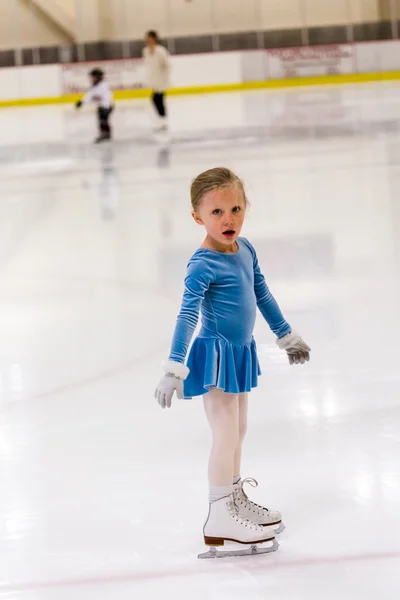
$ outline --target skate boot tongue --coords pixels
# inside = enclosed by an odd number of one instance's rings
[[[237,515],[239,515],[239,507],[237,503],[236,502],[235,494],[233,493],[227,498],[228,502],[228,506],[231,512]]]

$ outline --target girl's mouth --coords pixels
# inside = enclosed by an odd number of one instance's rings
[[[223,235],[228,238],[230,238],[234,237],[235,233],[235,231],[233,230],[227,230],[223,232]]]

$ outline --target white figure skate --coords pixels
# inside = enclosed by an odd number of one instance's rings
[[[285,527],[282,521],[281,512],[269,509],[268,509],[253,502],[249,499],[243,488],[244,484],[248,483],[253,487],[257,487],[259,482],[252,478],[247,478],[235,485],[233,494],[235,502],[238,507],[240,516],[250,520],[263,527],[272,529],[276,535],[284,531]]]
[[[279,545],[275,539],[275,535],[274,531],[266,529],[247,519],[242,518],[239,514],[239,510],[232,494],[215,502],[210,505],[208,518],[203,529],[205,544],[211,548],[208,552],[198,555],[198,558],[216,558],[262,554],[276,551]],[[245,545],[250,547],[238,550],[226,551],[222,551],[217,550],[217,546],[223,546],[226,541]],[[260,547],[259,544],[266,544]]]

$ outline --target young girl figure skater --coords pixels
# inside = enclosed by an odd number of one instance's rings
[[[100,69],[96,68],[90,71],[89,75],[92,86],[82,99],[76,102],[76,108],[80,108],[82,105],[90,103],[97,103],[98,107],[97,111],[98,119],[99,134],[94,143],[99,143],[111,139],[111,127],[109,122],[109,118],[113,110],[113,98],[112,93],[108,84],[104,79],[104,72]]]
[[[260,370],[253,333],[257,307],[276,336],[279,348],[287,352],[290,364],[302,364],[310,358],[310,348],[286,321],[261,272],[255,250],[248,240],[240,236],[248,203],[242,181],[228,168],[214,168],[199,175],[191,185],[192,216],[197,223],[204,226],[206,231],[205,241],[189,260],[181,309],[177,321],[168,362],[164,366],[165,372],[156,389],[155,396],[162,408],[170,407],[174,391],[178,398],[190,398],[202,395],[206,414],[212,433],[212,446],[208,469],[209,483],[209,513],[204,528],[204,543],[213,548],[210,553],[201,556],[220,556],[228,553],[217,552],[215,548],[228,540],[251,546],[251,551],[233,552],[228,555],[257,553],[257,544],[275,539],[275,528],[281,528],[281,513],[253,503],[243,491],[243,483],[258,484],[252,479],[240,481],[242,445],[246,432],[249,391],[256,386]],[[191,347],[186,366],[185,361],[189,345],[197,323],[200,309],[202,314],[202,326]],[[273,551],[278,545],[274,542],[272,547],[260,551]]]

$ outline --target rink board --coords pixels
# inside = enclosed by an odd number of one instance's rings
[[[341,44],[306,47],[212,53],[195,55],[171,56],[171,88],[169,94],[191,94],[238,90],[377,81],[400,79],[400,40],[349,44]],[[79,98],[88,86],[88,71],[95,66],[99,66],[104,70],[117,100],[146,97],[151,93],[146,87],[146,73],[142,59],[125,59],[88,63],[75,63],[8,68],[0,69],[0,107],[72,102]]]

